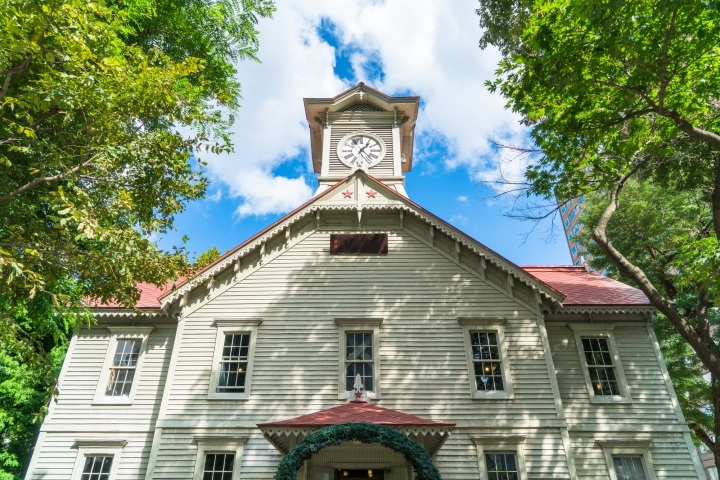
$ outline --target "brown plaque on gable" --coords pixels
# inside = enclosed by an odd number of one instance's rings
[[[375,254],[388,254],[388,234],[331,234],[330,239],[330,255]]]

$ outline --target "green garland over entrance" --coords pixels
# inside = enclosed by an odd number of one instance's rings
[[[402,453],[405,458],[412,466],[415,472],[417,480],[442,480],[440,475],[427,452],[418,444],[402,433],[385,426],[367,423],[346,423],[323,428],[309,435],[294,447],[281,461],[275,476],[275,480],[296,480],[299,470],[303,463],[316,453],[328,447],[341,444],[350,441],[358,441],[364,443],[378,443],[397,452]]]

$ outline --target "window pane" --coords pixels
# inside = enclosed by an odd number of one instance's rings
[[[234,454],[226,453],[215,453],[211,454],[206,454],[204,471],[203,472],[203,480],[231,480],[233,471],[234,459]]]
[[[247,360],[249,347],[250,333],[243,333],[241,334],[230,334],[226,335],[223,350],[223,358],[229,360]]]
[[[588,372],[595,395],[603,396],[608,395],[621,395],[616,376],[615,368],[609,348],[608,340],[605,338],[583,338],[581,340],[585,357],[588,367]]]
[[[217,392],[221,393],[244,392],[247,364],[247,362],[221,362]]]
[[[642,465],[642,460],[640,456],[614,456],[612,457],[618,480],[645,480],[647,478]]]
[[[136,366],[139,354],[141,343],[140,341],[130,340],[119,340],[117,344],[116,352],[113,359],[113,366]]]
[[[372,363],[360,362],[355,362],[346,364],[346,391],[354,390],[354,385],[356,380],[356,376],[360,374],[362,383],[366,391],[374,391],[373,384],[373,368]]]
[[[138,340],[132,340],[120,339],[117,343],[112,365],[110,369],[108,382],[105,392],[105,396],[129,396],[132,386],[135,371],[139,357],[140,350],[142,342]]]
[[[372,332],[350,332],[346,334],[346,351],[345,356],[346,362],[345,366],[346,386],[346,391],[351,391],[355,389],[356,375],[360,375],[363,386],[366,391],[374,391],[373,372],[373,343]]]
[[[90,456],[85,458],[81,480],[109,480],[110,472],[112,461],[112,456]]]
[[[471,332],[470,335],[474,372],[476,383],[476,387],[478,391],[485,391],[504,390],[502,374],[502,369],[500,357],[497,332]]]
[[[250,332],[226,334],[224,339],[222,356],[219,368],[218,385],[215,392],[222,393],[241,393],[245,391],[245,384],[248,361],[250,337]]]
[[[92,469],[92,467],[95,457],[85,457],[85,461],[83,469],[83,473],[89,473]]]
[[[501,480],[518,480],[518,473],[515,453],[509,452],[489,452],[485,456],[488,478],[491,478]]]

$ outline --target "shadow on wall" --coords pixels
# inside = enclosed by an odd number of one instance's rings
[[[469,371],[462,328],[456,318],[486,315],[489,309],[505,308],[508,316],[518,315],[518,304],[403,230],[391,231],[388,256],[337,256],[329,254],[329,232],[317,232],[309,235],[186,317],[165,421],[177,426],[164,432],[162,449],[155,470],[176,471],[181,466],[191,472],[196,458],[191,436],[206,433],[253,432],[243,454],[242,477],[271,478],[281,457],[261,435],[255,424],[282,420],[343,404],[340,376],[345,364],[340,351],[346,347],[335,318],[383,318],[379,331],[380,353],[374,360],[383,398],[372,403],[429,419],[465,425],[474,420],[491,424],[506,420],[528,425],[539,419],[557,419],[550,385],[523,390],[517,379],[537,376],[537,371],[524,372],[515,368],[516,398],[482,405],[471,400]],[[207,400],[216,334],[213,322],[219,319],[263,318],[258,328],[252,367],[251,392],[247,400]],[[477,452],[456,452],[473,444],[460,428],[451,437],[448,459],[440,452],[437,464],[477,473]],[[509,335],[511,360],[521,357],[544,364],[541,341],[532,342]],[[547,448],[557,450],[557,439],[539,430],[535,442],[553,444]],[[527,401],[523,401],[524,392],[532,392]],[[538,328],[529,321],[523,328]],[[547,404],[546,409],[536,407],[538,402]],[[192,430],[191,424],[203,426]]]

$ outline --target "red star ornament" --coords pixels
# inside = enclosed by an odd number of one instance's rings
[[[366,192],[368,196],[368,198],[376,198],[376,196],[377,192],[372,189],[370,189],[370,190]]]
[[[352,198],[352,194],[353,192],[348,189],[342,193],[345,199],[346,198]]]

